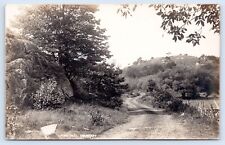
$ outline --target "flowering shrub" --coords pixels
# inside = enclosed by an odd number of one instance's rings
[[[62,90],[59,89],[57,82],[54,78],[52,78],[41,82],[41,84],[38,90],[33,94],[32,93],[33,108],[37,109],[54,108],[58,107],[59,106],[65,102],[65,98],[63,94]]]

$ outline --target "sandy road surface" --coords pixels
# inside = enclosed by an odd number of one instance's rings
[[[127,98],[124,103],[128,106],[129,114],[130,114],[129,121],[126,123],[113,128],[105,132],[98,136],[97,135],[97,139],[187,139],[212,138],[216,138],[213,136],[204,136],[204,131],[202,134],[200,129],[199,128],[193,129],[192,124],[187,121],[180,119],[179,117],[177,118],[172,115],[167,113],[162,110],[153,108],[140,103],[137,101],[141,96],[134,98]]]

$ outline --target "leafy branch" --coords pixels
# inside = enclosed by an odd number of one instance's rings
[[[202,35],[201,36],[202,30],[202,29],[206,24],[207,23],[211,25],[211,30],[213,30],[215,34],[216,33],[220,33],[220,22],[219,17],[220,13],[220,9],[219,5],[213,4],[200,4],[192,5],[184,4],[180,5],[168,4],[152,4],[147,7],[152,8],[156,11],[156,15],[160,16],[162,19],[162,23],[160,27],[169,34],[173,36],[172,39],[176,42],[179,40],[185,40],[185,42],[194,44],[193,45],[193,46],[200,45],[200,40],[206,36]],[[133,13],[136,9],[138,5],[131,5],[125,4],[120,8],[118,9],[118,13],[122,13],[122,16],[125,16],[127,19],[127,16],[132,16],[132,11]],[[201,28],[199,29],[194,30],[194,32],[188,32],[187,27],[189,25],[191,25],[196,26]]]

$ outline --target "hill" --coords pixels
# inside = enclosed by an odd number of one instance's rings
[[[187,55],[182,55],[170,56],[164,57],[152,58],[148,60],[143,60],[140,58],[136,61],[130,66],[124,68],[123,73],[124,78],[125,76],[126,83],[128,83],[130,90],[140,90],[147,91],[148,87],[148,80],[154,80],[157,84],[159,86],[167,85],[171,85],[171,88],[175,87],[176,83],[186,80],[188,78],[194,81],[189,83],[195,83],[199,88],[198,93],[202,92],[206,92],[209,94],[213,92],[218,92],[219,86],[219,58],[214,56],[207,56],[203,55],[199,57],[191,56]],[[186,81],[184,84],[188,84]],[[166,80],[167,82],[162,83]]]

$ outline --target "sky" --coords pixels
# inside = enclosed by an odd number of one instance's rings
[[[210,30],[210,26],[206,24],[202,31],[206,38],[200,41],[200,45],[193,47],[193,45],[184,41],[179,41],[175,43],[172,39],[173,38],[160,28],[162,21],[160,17],[156,15],[156,11],[152,8],[148,8],[147,5],[142,5],[138,6],[136,10],[132,16],[126,18],[117,13],[117,9],[119,8],[119,5],[110,5],[105,4],[103,5],[99,5],[99,11],[94,15],[101,20],[101,27],[107,29],[106,33],[109,37],[108,41],[109,45],[109,49],[113,57],[108,61],[116,64],[116,66],[123,68],[132,63],[140,57],[144,59],[149,59],[152,57],[161,57],[166,56],[169,51],[173,55],[186,54],[194,56],[201,56],[202,54],[220,56],[220,39],[219,34],[214,34],[214,32]],[[20,8],[16,5],[7,5],[6,10],[6,25],[10,24],[9,22],[20,13]],[[198,29],[195,25],[188,27],[189,31]]]
[[[131,17],[125,18],[118,14],[117,13],[118,5],[100,5],[99,10],[96,15],[101,21],[101,26],[107,29],[106,34],[110,36],[109,40],[109,48],[113,55],[115,55],[111,59],[112,62],[116,63],[117,66],[124,67],[132,63],[140,57],[144,59],[149,59],[152,57],[159,57],[166,56],[166,53],[170,52],[172,54],[170,55],[186,54],[194,56],[201,56],[202,54],[219,56],[220,48],[220,38],[218,34],[214,34],[214,32],[210,31],[210,27],[206,25],[202,31],[205,35],[207,39],[202,39],[199,46],[192,47],[194,46],[192,44],[180,41],[176,43],[172,40],[172,36],[169,35],[164,31],[160,28],[162,22],[161,18],[157,15],[155,10],[146,6],[148,5],[142,5],[138,7]],[[187,29],[192,30],[196,29],[196,26],[192,26]]]

